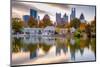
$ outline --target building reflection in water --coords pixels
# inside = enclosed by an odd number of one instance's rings
[[[71,60],[75,61],[75,45],[76,47],[75,39],[74,38],[70,38],[70,48]]]
[[[36,57],[37,57],[37,51],[36,50],[32,52],[30,52],[30,59],[32,59]]]
[[[38,52],[38,49],[41,48],[44,52],[48,52],[50,50],[50,46],[54,45],[55,43],[55,38],[53,37],[24,37],[23,39],[23,43],[27,45],[27,47],[30,52],[30,59],[33,59],[37,57],[38,55],[37,56]]]
[[[79,56],[81,57],[85,54],[83,53],[87,53],[83,50],[85,50],[85,48],[87,48],[93,52],[95,56],[96,44],[96,39],[94,38],[95,39],[91,38],[93,39],[89,38],[85,39],[80,38],[76,38],[70,37],[72,38],[57,37],[31,37],[27,36],[29,37],[15,38],[13,38],[12,43],[12,52],[16,53],[19,52],[23,51],[24,52],[30,52],[30,54],[29,58],[31,59],[38,58],[38,49],[42,49],[46,55],[47,53],[48,55],[48,51],[49,52],[51,47],[55,46],[56,47],[53,51],[55,52],[55,56],[60,56],[62,53],[63,52],[67,57],[68,53],[67,55],[68,51],[70,55],[70,60],[75,61],[76,61],[77,57],[76,59],[77,55],[76,52],[78,52],[79,50],[80,54]],[[86,61],[88,58],[86,59],[85,57]]]
[[[59,55],[61,55],[61,49],[65,55],[66,55],[66,54],[68,51],[67,42],[66,44],[66,39],[64,38],[59,38],[57,39],[56,50],[56,56]]]

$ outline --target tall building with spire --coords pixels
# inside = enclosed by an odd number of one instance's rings
[[[81,13],[80,18],[79,18],[82,23],[85,23],[86,21],[83,13]]]
[[[74,8],[72,8],[70,16],[70,21],[74,19],[76,16],[76,9]]]

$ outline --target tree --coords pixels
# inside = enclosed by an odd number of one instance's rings
[[[44,44],[43,42],[42,47],[43,51],[46,53],[50,50],[51,46],[52,45]]]
[[[93,32],[96,32],[96,16],[92,22],[91,20],[91,28]]]
[[[70,23],[71,27],[78,28],[80,25],[80,20],[76,18],[72,20],[71,21]]]
[[[64,25],[60,24],[57,24],[57,27],[60,28],[64,28]]]
[[[28,21],[28,26],[32,28],[33,27],[37,27],[37,23],[38,23],[36,19],[31,16],[30,17]]]
[[[49,16],[46,14],[43,19],[43,25],[44,27],[49,26],[53,25],[52,24],[52,23]]]
[[[16,34],[16,32],[22,32],[23,24],[23,20],[22,22],[20,18],[12,18],[12,28]]]
[[[38,27],[40,28],[44,28],[44,23],[41,19],[41,21],[39,21]]]
[[[12,41],[12,52],[17,52],[21,51],[21,48],[23,48],[23,44],[21,42],[21,38],[13,38]]]
[[[80,23],[80,31],[85,31],[86,27],[86,24],[84,23]]]
[[[70,23],[66,22],[68,23],[65,23],[63,27],[66,28],[70,28]]]

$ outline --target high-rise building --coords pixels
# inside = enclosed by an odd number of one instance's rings
[[[56,20],[57,24],[64,24],[68,22],[68,15],[67,17],[66,13],[62,16],[64,17],[61,17],[61,13],[56,13]]]
[[[23,19],[25,23],[28,23],[29,17],[31,16],[27,15],[23,15]]]
[[[37,20],[40,20],[40,16],[38,16]]]
[[[40,16],[37,17],[38,25],[40,21]]]
[[[83,13],[81,13],[80,17],[80,21],[81,20],[85,19]]]
[[[35,17],[33,18],[37,19],[37,11],[33,9],[30,9],[30,16]]]
[[[79,18],[82,23],[85,23],[85,21],[86,23],[85,18],[83,13],[81,13],[80,18]]]
[[[66,24],[68,21],[68,15],[67,17],[66,12],[63,17],[63,20]]]
[[[70,21],[74,19],[76,16],[76,9],[74,8],[72,8],[70,16]]]
[[[61,23],[61,13],[56,13],[56,20],[57,24]]]

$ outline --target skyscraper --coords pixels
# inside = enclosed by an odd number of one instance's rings
[[[33,18],[37,19],[37,11],[33,9],[30,9],[30,16],[35,17]]]
[[[85,21],[86,23],[85,18],[83,13],[81,13],[80,18],[79,18],[82,23],[85,23]]]
[[[70,21],[74,19],[76,16],[76,9],[74,8],[72,8],[70,16]]]
[[[56,20],[57,24],[61,23],[61,13],[56,13]]]
[[[38,15],[37,20],[40,20],[40,16],[39,17]]]
[[[85,19],[83,13],[81,13],[80,17],[80,21],[81,20]]]
[[[64,24],[68,22],[68,17],[66,13],[62,16],[64,17],[61,17],[61,13],[56,13],[56,20],[57,24]]]
[[[66,24],[68,21],[68,15],[66,15],[66,12],[63,17],[63,20]]]
[[[29,19],[30,16],[28,15],[23,15],[23,19],[25,23],[27,23]]]

